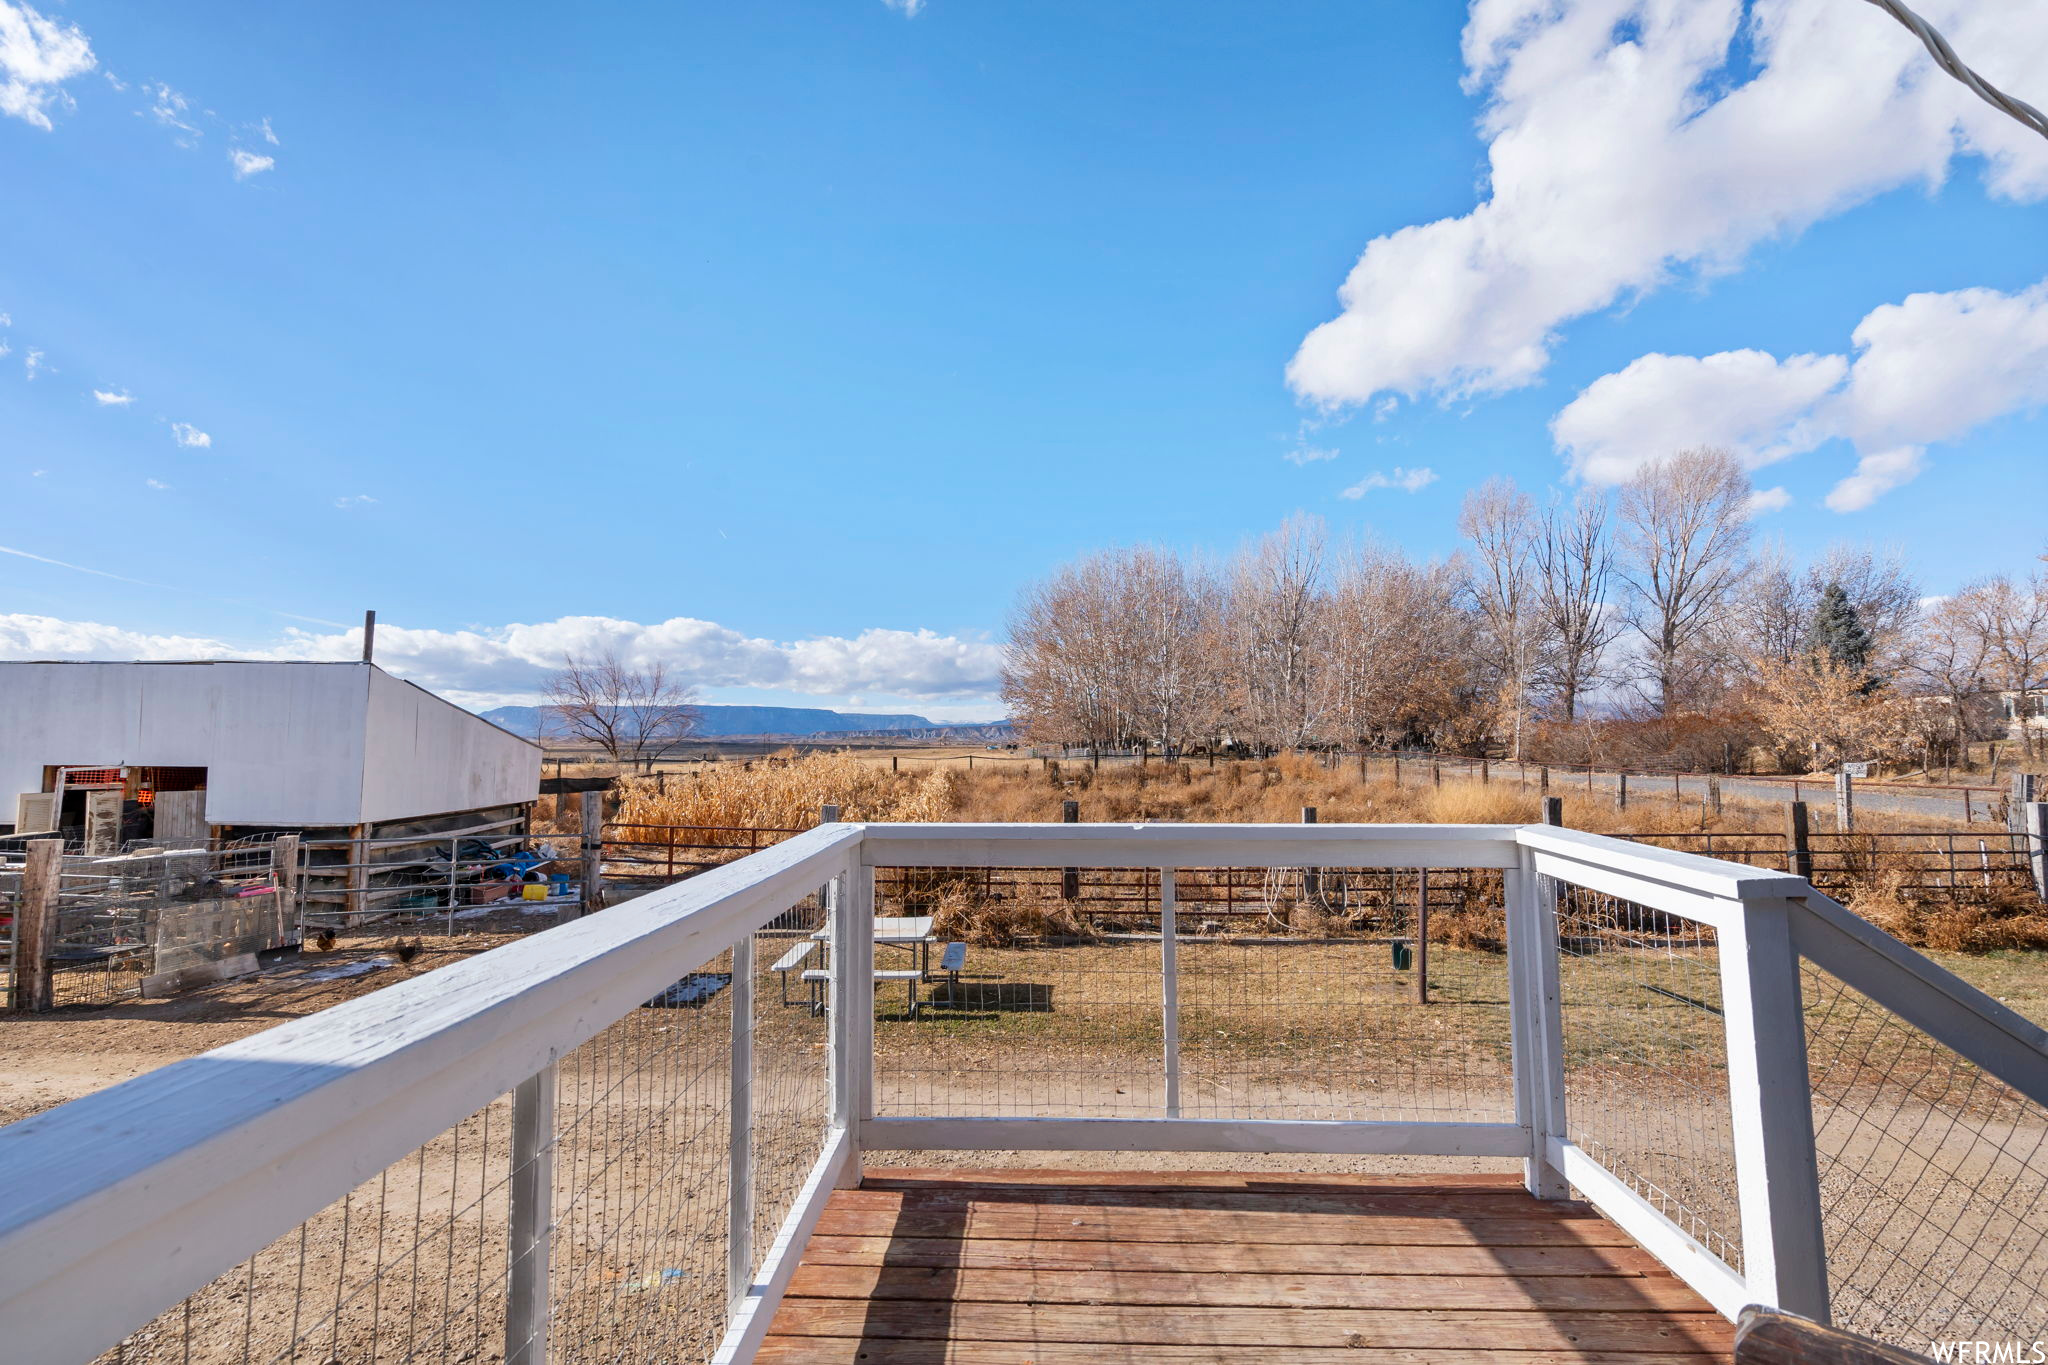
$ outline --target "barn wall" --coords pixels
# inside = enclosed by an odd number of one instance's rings
[[[0,797],[41,789],[45,765],[203,766],[208,769],[206,817],[210,823],[353,823],[360,802],[366,673],[359,665],[22,663],[0,666]]]
[[[369,822],[530,802],[537,799],[541,765],[539,748],[416,686],[378,671],[371,675],[361,822]]]

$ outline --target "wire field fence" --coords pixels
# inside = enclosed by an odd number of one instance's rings
[[[915,926],[935,944],[957,942],[958,970],[939,972],[915,1008],[879,980],[874,1067],[877,1114],[890,1117],[992,1116],[1514,1122],[1507,965],[1497,939],[1480,949],[1426,943],[1424,914],[1459,914],[1476,905],[1484,879],[1469,869],[1300,868],[1060,869],[875,867],[876,903],[885,921]],[[1089,922],[1071,913],[1061,885],[1111,889],[1120,909]],[[1231,887],[1272,888],[1267,908],[1223,921],[1217,906]],[[877,940],[877,974],[914,965],[901,948]],[[1499,923],[1499,876],[1494,874],[1491,915]]]
[[[180,981],[230,957],[253,954],[296,940],[292,841],[137,843],[111,855],[66,851],[53,839],[19,839],[0,849],[0,948],[7,977],[6,1002],[13,1009],[109,1004],[147,994],[169,994]]]
[[[1262,1152],[1515,1160],[1541,1199],[1578,1193],[1726,1315],[1756,1301],[1840,1321],[1918,1350],[1949,1337],[2048,1337],[2042,1237],[2048,1144],[2048,1035],[1786,874],[1542,826],[1093,826],[904,824],[822,826],[727,866],[0,1129],[11,1198],[0,1203],[0,1338],[10,1359],[57,1362],[746,1361],[760,1341],[832,1188],[857,1181],[864,1151]],[[949,936],[950,890],[986,868],[1150,885],[1157,902],[1124,908],[1114,931],[1078,924],[1056,894],[972,943]],[[1223,868],[1276,879],[1298,912],[1260,934],[1205,932],[1179,897]],[[1447,942],[1426,921],[1441,913],[1500,928]],[[1331,880],[1380,893],[1333,907]]]

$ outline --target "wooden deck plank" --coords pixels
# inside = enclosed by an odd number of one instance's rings
[[[768,1337],[755,1359],[763,1365],[1361,1365],[1358,1349],[1237,1346],[1212,1347],[1147,1344],[1036,1342],[1021,1347],[1016,1343],[902,1339],[871,1341],[850,1337]],[[1439,1349],[1413,1348],[1382,1350],[1370,1359],[1412,1365],[1471,1365],[1481,1357],[1508,1365],[1706,1365],[1717,1357],[1714,1353],[1580,1351],[1576,1349],[1527,1351],[1477,1350],[1468,1345]]]
[[[1464,1348],[1469,1351],[1590,1349],[1724,1352],[1732,1349],[1733,1326],[1716,1314],[1455,1310],[1386,1311],[1382,1310],[1151,1306],[837,1300],[786,1298],[774,1324],[778,1335],[972,1340],[1206,1346],[1283,1346],[1333,1348]]]
[[[1274,1274],[1324,1273],[1525,1276],[1668,1273],[1654,1257],[1634,1246],[1348,1246],[1337,1252],[1327,1245],[1279,1243],[1130,1242],[821,1235],[812,1237],[802,1257],[806,1264],[926,1266],[969,1268],[1043,1268],[1048,1270],[1230,1272]]]
[[[1611,1223],[1580,1204],[1536,1202],[1509,1176],[1336,1178],[1220,1173],[1026,1171],[872,1172],[862,1188],[833,1193],[757,1358],[773,1365],[1327,1365],[1356,1362],[1362,1348],[1399,1361],[1499,1358],[1513,1365],[1696,1365],[1729,1359],[1734,1328]]]
[[[1095,1188],[1216,1189],[1310,1192],[1383,1189],[1441,1192],[1469,1189],[1522,1190],[1524,1177],[1516,1173],[1470,1172],[1414,1175],[1402,1174],[1302,1174],[1218,1171],[1084,1171],[1037,1168],[1001,1169],[961,1169],[926,1167],[869,1167],[863,1176],[863,1189],[938,1188],[957,1186],[1022,1185]]]
[[[891,1301],[901,1300],[1041,1304],[1114,1304],[1127,1307],[1178,1306],[1267,1308],[1277,1304],[1293,1309],[1353,1308],[1392,1311],[1477,1309],[1644,1312],[1698,1312],[1698,1295],[1673,1277],[1616,1276],[1476,1277],[1414,1274],[1362,1275],[1338,1273],[1280,1275],[1256,1273],[1106,1271],[819,1265],[804,1262],[787,1290],[790,1297]]]
[[[1286,1214],[1117,1208],[1067,1208],[1017,1205],[939,1210],[858,1209],[840,1206],[837,1196],[824,1211],[816,1231],[828,1235],[971,1238],[1348,1245],[1551,1246],[1599,1245],[1634,1246],[1633,1239],[1606,1220],[1598,1217],[1457,1219],[1421,1217],[1329,1217],[1308,1219]]]
[[[1471,1219],[1489,1217],[1562,1218],[1591,1216],[1589,1205],[1559,1201],[1536,1201],[1522,1190],[1482,1189],[1413,1192],[1377,1189],[1273,1192],[1224,1189],[1130,1189],[986,1184],[896,1189],[863,1188],[844,1192],[841,1201],[849,1208],[923,1210],[1015,1206],[1032,1207],[1128,1208],[1298,1214]]]

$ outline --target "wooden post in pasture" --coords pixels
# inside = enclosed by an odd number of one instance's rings
[[[1617,810],[1626,809],[1628,798],[1628,774],[1620,771],[1617,775],[1615,794],[1615,806]]]
[[[1808,808],[1804,802],[1795,801],[1789,804],[1787,810],[1787,871],[1811,882],[1813,865],[1809,831]]]
[[[2023,831],[2027,839],[2026,849],[2037,894],[2044,902],[2048,902],[2048,803],[2035,801],[2022,806]]]
[[[1357,756],[1358,779],[1364,782],[1368,777],[1368,758],[1365,750],[1362,746]],[[1396,780],[1398,784],[1398,754],[1395,759]]]
[[[1442,785],[1442,771],[1440,761],[1432,760],[1431,766],[1432,784],[1439,787]]]
[[[1837,773],[1835,783],[1835,807],[1836,829],[1838,833],[1851,833],[1854,829],[1854,790],[1852,774],[1845,770]]]
[[[298,834],[287,833],[276,836],[271,845],[271,867],[276,913],[275,943],[280,946],[297,942],[300,937],[298,908],[299,901],[300,838]]]
[[[53,986],[50,969],[50,955],[55,943],[57,910],[61,882],[63,841],[59,838],[28,840],[16,915],[16,937],[12,963],[13,1007],[34,1012],[47,1012],[53,1008]]]
[[[1721,785],[1717,778],[1709,778],[1707,784],[1707,803],[1712,816],[1719,817],[1723,812],[1723,795]]]
[[[1542,821],[1545,825],[1561,827],[1563,823],[1562,818],[1562,797],[1544,796],[1542,800]]]
[[[1398,788],[1401,783],[1401,758],[1398,752],[1392,755],[1392,778],[1394,785]],[[1363,770],[1363,759],[1361,755],[1361,770]]]
[[[1483,754],[1480,759],[1480,779],[1483,785],[1490,783],[1490,759]]]
[[[1544,793],[1549,793],[1551,781],[1550,767],[1546,764],[1539,767],[1539,792]]]
[[[581,828],[581,896],[579,916],[593,913],[603,908],[602,866],[603,862],[603,791],[588,791],[581,794],[580,824]]]
[[[1425,867],[1418,870],[1418,895],[1416,940],[1414,956],[1416,1003],[1423,1005],[1430,1003],[1428,989],[1429,933],[1429,870]]]
[[[1067,867],[1062,869],[1061,880],[1061,896],[1063,900],[1072,901],[1079,899],[1079,869],[1074,867]],[[1062,822],[1068,824],[1079,823],[1079,804],[1077,800],[1064,800],[1062,804]]]
[[[892,755],[890,761],[892,774],[899,771],[899,756]]]

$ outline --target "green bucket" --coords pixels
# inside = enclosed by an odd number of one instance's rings
[[[1407,943],[1397,941],[1391,944],[1393,966],[1398,971],[1405,971],[1411,968],[1413,961],[1413,948]]]

